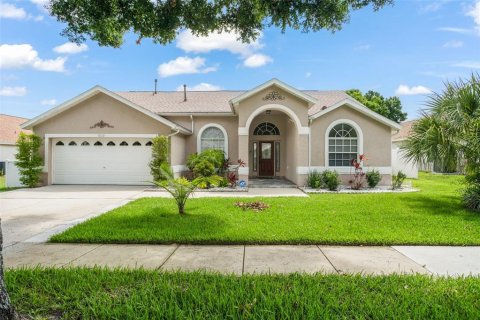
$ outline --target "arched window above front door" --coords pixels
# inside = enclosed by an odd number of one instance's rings
[[[228,139],[227,134],[224,128],[215,124],[207,125],[202,128],[199,133],[197,147],[197,151],[201,152],[208,149],[215,149],[220,150],[228,154]]]
[[[273,124],[268,122],[265,122],[260,124],[254,129],[253,134],[256,135],[266,136],[269,135],[280,135],[279,129]]]

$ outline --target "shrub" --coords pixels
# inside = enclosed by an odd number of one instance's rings
[[[152,159],[149,164],[150,168],[154,181],[159,181],[164,180],[167,178],[162,175],[162,166],[165,170],[165,165],[169,166],[168,165],[169,157],[169,138],[165,136],[158,136],[152,139]]]
[[[206,160],[202,160],[198,162],[197,162],[193,170],[195,176],[199,176],[206,177],[212,176],[215,172],[215,170],[214,165],[210,162]]]
[[[367,183],[370,188],[372,188],[376,187],[381,180],[381,176],[379,171],[377,170],[371,170],[367,171],[366,176]]]
[[[322,172],[322,183],[331,191],[336,191],[340,185],[340,181],[338,173],[336,171],[326,170]]]
[[[190,154],[187,158],[186,164],[189,170],[193,171],[195,175],[200,175],[205,176],[213,175],[216,171],[221,173],[225,165],[225,156],[223,151],[214,149],[209,149],[204,151],[199,154]],[[211,167],[213,168],[212,173],[208,174],[209,169],[205,169],[206,167],[210,168]],[[200,174],[201,171],[204,171],[204,173]],[[209,165],[205,164],[209,162]]]
[[[41,179],[42,167],[42,159],[40,155],[39,150],[41,143],[41,139],[38,135],[32,134],[28,134],[21,132],[16,143],[17,150],[16,159],[17,160],[15,164],[19,170],[20,177],[20,181],[22,184],[31,188],[37,186]]]
[[[229,182],[227,178],[223,177],[219,184],[218,183],[218,187],[224,188],[228,186],[229,186]]]
[[[394,189],[398,189],[402,186],[404,181],[406,178],[406,173],[405,175],[402,171],[398,171],[397,174],[392,175],[392,188]]]
[[[321,173],[315,170],[308,172],[306,183],[308,187],[316,189],[320,188],[322,185],[322,177]]]
[[[200,176],[194,179],[193,182],[196,186],[202,189],[206,189],[219,186],[222,182],[224,178],[221,177],[217,175],[212,175],[208,176]]]
[[[223,151],[216,149],[208,149],[202,152],[201,152],[199,156],[201,160],[206,160],[210,162],[214,167],[215,169],[219,169],[223,168],[225,161],[225,154]]]
[[[188,155],[186,161],[186,165],[189,170],[193,172],[194,169],[196,164],[198,163],[199,159],[199,157],[197,153],[193,153],[193,154]]]
[[[463,192],[462,199],[465,206],[469,209],[475,211],[480,212],[480,184],[475,184],[471,183],[467,187]]]

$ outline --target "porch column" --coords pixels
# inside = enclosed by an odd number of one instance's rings
[[[242,132],[239,132],[238,137],[238,149],[239,147],[238,153],[239,159],[244,160],[242,161],[246,162],[246,166],[244,167],[240,167],[239,170],[239,181],[243,180],[248,184],[249,169],[250,163],[249,164],[250,159],[249,154],[249,142],[248,131],[246,135]]]

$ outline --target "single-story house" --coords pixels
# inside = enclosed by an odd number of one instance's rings
[[[100,86],[96,86],[23,124],[23,129],[30,129],[43,138],[42,154],[44,158],[45,184],[147,184],[151,179],[148,166],[151,156],[151,139],[158,135],[170,135],[170,163],[175,173],[180,174],[186,170],[185,162],[187,155],[210,148],[221,149],[234,163],[240,158],[248,164],[244,167],[239,168],[239,177],[248,184],[248,180],[257,177],[283,177],[299,185],[304,185],[309,170],[337,170],[346,184],[352,172],[351,159],[365,153],[368,159],[367,166],[381,171],[383,184],[390,184],[392,171],[391,162],[391,132],[400,129],[400,125],[374,112],[349,96],[344,91],[311,91],[299,90],[275,78],[247,91],[183,91],[167,92],[145,91],[113,92]]]
[[[20,126],[29,119],[4,114],[0,114],[0,173],[5,173],[5,163],[8,161],[14,161],[16,152],[16,142],[21,131],[29,133],[31,132],[28,130],[22,130]]]
[[[392,135],[392,168],[394,173],[401,171],[406,174],[408,178],[418,178],[418,170],[419,172],[418,164],[405,158],[405,157],[401,149],[401,147],[410,134],[412,127],[416,120],[402,122],[400,130]]]

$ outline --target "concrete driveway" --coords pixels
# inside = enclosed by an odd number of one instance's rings
[[[2,224],[4,240],[4,246],[8,247],[20,242],[42,242],[47,240],[49,236],[64,230],[73,224],[105,212],[121,205],[139,196],[144,190],[145,186],[67,186],[55,185],[32,189],[22,189],[0,193],[0,215]]]

